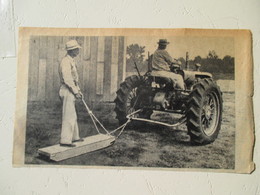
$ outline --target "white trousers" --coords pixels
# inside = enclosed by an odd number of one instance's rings
[[[59,94],[62,100],[63,105],[62,114],[62,121],[61,138],[60,143],[63,144],[71,144],[73,140],[74,141],[79,139],[79,130],[77,120],[77,116],[75,106],[75,96],[69,90],[65,85],[62,85],[60,89]]]
[[[152,75],[155,76],[167,77],[173,80],[174,84],[176,84],[177,88],[184,90],[185,88],[184,81],[183,77],[179,74],[173,73],[174,72],[164,71],[154,71],[156,70],[152,71]]]

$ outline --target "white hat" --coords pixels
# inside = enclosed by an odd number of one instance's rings
[[[68,50],[72,50],[77,48],[81,48],[81,47],[76,40],[71,40],[67,42],[66,44],[66,48],[67,52]]]

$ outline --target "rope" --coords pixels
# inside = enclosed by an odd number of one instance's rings
[[[102,128],[106,133],[110,135],[110,133],[103,125],[96,117],[92,112],[92,115]]]
[[[146,119],[140,118],[136,118],[133,116],[143,110],[141,109],[137,110],[133,112],[126,116],[127,120],[128,119],[124,124],[113,130],[109,132],[103,125],[96,117],[93,113],[89,108],[83,98],[82,97],[82,101],[87,110],[87,111],[91,118],[98,133],[101,134],[97,126],[96,122],[100,125],[105,132],[109,135],[116,133],[119,129],[120,130],[119,134],[115,137],[117,138],[122,134],[124,130],[127,125],[127,124],[131,122],[131,120],[136,120],[141,121],[148,122],[152,123],[166,126],[171,127],[175,127],[180,125],[184,123],[186,120],[185,116],[181,117],[178,122],[174,124],[170,124],[162,122]]]
[[[98,128],[94,119],[93,120],[93,115],[94,114],[90,113],[90,116],[93,122],[96,129],[99,134],[101,134]]]
[[[117,136],[115,137],[117,138],[121,135],[128,123],[131,122],[131,117],[129,117],[133,115],[138,112],[136,111],[127,116],[128,119],[124,124],[117,128],[109,132],[103,125],[96,117],[93,113],[89,108],[87,104],[86,103],[82,97],[82,101],[94,125],[96,130],[99,134],[101,134],[97,126],[96,121],[108,135],[114,134],[116,132],[121,129],[121,130]],[[139,113],[142,110],[138,110]]]
[[[125,123],[123,127],[119,133],[116,138],[118,138],[122,133],[127,125],[131,120],[132,119],[128,119],[126,123]]]

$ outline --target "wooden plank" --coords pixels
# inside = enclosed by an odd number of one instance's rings
[[[54,70],[54,53],[55,48],[54,41],[55,37],[53,37],[49,36],[47,39],[47,59],[46,70],[45,91],[45,98],[49,103],[53,103],[54,101],[54,80],[53,76]]]
[[[115,137],[109,135],[99,134],[97,135],[96,135],[84,138],[84,142],[75,142],[76,146],[77,147],[69,147],[57,145],[42,148],[38,150],[38,154],[46,157],[54,161],[61,161],[70,158],[74,157],[91,152],[105,148],[113,144],[115,140]]]
[[[103,95],[103,90],[104,74],[104,63],[102,62],[98,62],[97,65],[97,70],[96,85],[96,94],[99,95]]]
[[[90,83],[89,79],[90,81],[89,76],[90,78],[89,74],[90,70],[89,72],[90,68],[90,60],[85,61],[85,60],[81,63],[83,63],[83,82],[81,86],[83,86],[83,88],[81,89],[83,93],[84,97],[85,100],[89,100],[90,92],[89,94],[90,89],[89,91],[90,86],[89,81]]]
[[[38,85],[37,87],[38,81],[38,72],[39,54],[40,40],[39,36],[32,36],[30,39],[30,57],[29,76],[29,86],[28,84],[29,90],[28,97],[29,101],[34,101],[37,99],[37,95]]]
[[[84,57],[83,58],[85,61],[90,60],[90,37],[84,37],[83,49],[82,47]]]
[[[70,37],[68,36],[63,36],[62,39],[62,44],[65,50],[65,45],[70,39]]]
[[[38,77],[38,82],[37,99],[39,101],[45,101],[45,92],[46,68],[47,49],[47,36],[40,36],[40,41],[39,56],[39,60]]]
[[[33,79],[33,68],[34,68],[32,64],[34,64],[33,61],[35,57],[36,56],[32,53],[35,51],[34,46],[34,40],[35,40],[34,36],[32,36],[30,37],[29,46],[29,62],[28,79],[28,101],[32,101],[33,100],[32,96],[33,90],[32,91]]]
[[[56,36],[54,40],[54,55],[53,72],[53,83],[54,81],[53,87],[54,85],[53,93],[53,97],[54,101],[60,101],[59,94],[60,83],[59,70],[59,65],[61,61],[61,59],[65,56],[66,52],[65,50],[64,52],[64,46],[62,37],[58,36]]]
[[[76,36],[69,36],[69,40],[76,40]]]
[[[124,81],[126,77],[126,47],[127,49],[126,41],[126,37],[123,37],[124,48],[123,51],[124,49],[123,56],[123,69],[122,67],[123,71],[121,72],[123,72],[122,79],[122,81]]]
[[[97,58],[98,58],[97,66],[97,70],[96,85],[96,94],[99,95],[103,95],[103,90],[104,74],[104,59],[105,43],[105,38],[103,37],[99,37],[98,40],[98,54]]]
[[[105,37],[105,43],[104,66],[104,73],[105,71],[104,78],[104,94],[103,98],[106,102],[107,101],[110,99],[110,94],[111,76],[111,64],[112,46],[112,37]]]
[[[40,36],[40,49],[39,58],[42,59],[46,59],[47,53],[47,36]]]
[[[125,38],[121,36],[122,37],[119,37],[118,55],[118,82],[117,86],[119,86],[121,82],[125,79],[125,74],[126,68],[125,70],[126,66],[125,68],[126,63],[125,60],[126,56],[124,55],[126,55],[125,44]]]
[[[100,36],[99,38],[98,36],[98,62],[104,62],[104,58],[105,44],[105,37]]]
[[[79,77],[79,84],[81,91],[83,88],[83,57],[84,57],[82,48],[81,48],[79,52],[79,55],[75,58],[76,62],[78,75]],[[77,36],[79,37],[75,37],[75,39],[81,47],[83,46],[83,37]]]
[[[83,92],[85,100],[89,100],[89,78],[90,62],[90,37],[84,37],[84,41],[82,50],[83,54]]]
[[[90,101],[94,101],[96,97],[96,84],[97,66],[97,54],[98,42],[98,38],[96,37],[91,37],[90,40],[91,55],[90,64],[89,82],[89,99]]]
[[[111,78],[110,95],[110,101],[114,100],[116,91],[117,91],[118,74],[118,41],[118,37],[113,37],[112,42],[112,51],[111,68]]]
[[[40,101],[45,101],[45,88],[46,72],[46,59],[39,59],[39,64],[38,81],[37,100]]]
[[[57,37],[58,51],[58,62],[60,65],[61,61],[67,53],[65,46],[66,42],[68,41],[68,37]]]

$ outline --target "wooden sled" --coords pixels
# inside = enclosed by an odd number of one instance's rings
[[[94,151],[104,148],[105,148],[113,144],[115,140],[115,137],[107,134],[100,134],[96,135],[84,138],[84,142],[75,142],[76,147],[69,147],[57,145],[55,145],[39,149],[38,152],[39,155],[47,158],[48,159],[55,161],[60,161],[74,157]]]

